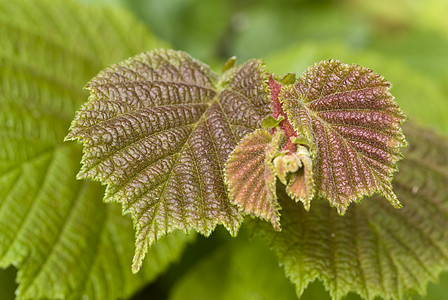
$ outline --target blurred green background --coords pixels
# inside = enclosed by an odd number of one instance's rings
[[[129,10],[149,27],[156,35],[174,48],[188,52],[193,56],[209,64],[216,70],[231,56],[236,55],[240,63],[251,58],[263,58],[269,71],[279,74],[290,72],[302,73],[309,65],[323,59],[340,59],[347,63],[357,63],[370,68],[386,77],[393,85],[392,93],[410,119],[431,127],[448,136],[448,0],[296,0],[125,0],[77,0],[94,5],[117,5]],[[231,239],[219,229],[210,239],[199,238],[197,243],[190,246],[178,265],[174,266],[157,281],[135,296],[136,299],[207,299],[207,295],[219,294],[220,279],[215,273],[234,268],[228,262],[238,263],[237,250],[231,251],[235,246],[245,250],[260,249],[257,257],[272,264],[277,264],[271,252],[261,247],[251,249],[253,241],[245,239]],[[430,284],[426,297],[415,296],[414,299],[448,299],[448,273],[443,273],[439,284]],[[12,299],[14,269],[0,270],[0,299]],[[311,284],[301,299],[329,299],[328,294],[319,282]],[[266,299],[276,291],[270,290],[263,295],[247,294],[244,299]],[[279,269],[278,273],[265,275],[274,276],[273,281],[282,280],[283,272]],[[251,276],[242,274],[236,280],[250,280]],[[200,285],[200,278],[208,278],[206,287]],[[186,286],[193,286],[188,294],[182,293]],[[350,294],[346,299],[360,299],[355,295]],[[264,280],[263,274],[257,274],[259,280]]]
[[[263,58],[269,70],[279,74],[293,72],[300,74],[311,64],[323,59],[340,59],[347,63],[359,63],[385,76],[394,86],[393,93],[404,110],[422,123],[429,124],[443,132],[447,132],[448,100],[448,0],[378,0],[374,1],[358,0],[214,0],[78,0],[83,2],[119,5],[131,11],[140,19],[161,39],[168,42],[173,48],[186,51],[195,57],[209,64],[216,70],[231,56],[236,55],[241,63],[251,58]]]

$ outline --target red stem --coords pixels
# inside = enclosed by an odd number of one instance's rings
[[[289,151],[291,153],[296,151],[296,145],[291,140],[292,137],[298,137],[298,135],[289,121],[287,115],[283,109],[283,103],[279,102],[278,95],[280,94],[282,86],[278,82],[273,79],[272,75],[270,75],[268,83],[269,88],[271,93],[273,117],[277,119],[281,116],[285,119],[278,124],[285,134],[287,138],[287,141],[282,150]]]

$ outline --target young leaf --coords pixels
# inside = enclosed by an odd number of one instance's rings
[[[231,154],[226,163],[225,173],[227,185],[228,185],[232,203],[238,205],[245,214],[251,214],[263,219],[270,221],[276,230],[281,230],[279,220],[280,219],[279,206],[276,195],[276,174],[272,163],[273,157],[277,150],[277,141],[270,133],[264,130],[256,130],[243,139]]]
[[[350,292],[355,292],[367,299],[373,299],[377,296],[387,299],[403,299],[416,292],[423,294],[429,281],[435,281],[440,272],[448,269],[448,217],[448,190],[446,184],[448,180],[448,139],[407,123],[405,131],[410,146],[405,152],[405,159],[399,163],[400,170],[393,182],[395,191],[403,204],[403,209],[397,210],[387,204],[385,199],[378,195],[350,209],[345,216],[338,216],[325,201],[315,200],[309,213],[289,199],[287,195],[278,190],[279,201],[282,207],[282,232],[276,232],[262,222],[257,222],[256,230],[265,237],[277,255],[280,263],[284,266],[287,275],[296,286],[299,297],[307,285],[316,278],[322,280],[333,299],[340,299]]]
[[[315,195],[315,189],[313,176],[312,169],[312,162],[309,151],[303,146],[298,146],[298,150],[292,154],[298,161],[299,165],[296,171],[291,173],[289,181],[286,185],[286,191],[289,196],[293,199],[297,201],[301,201],[303,203],[306,210],[309,210],[311,201]]]
[[[148,247],[161,237],[176,229],[188,232],[192,229],[209,236],[217,224],[223,224],[234,236],[243,220],[236,206],[231,205],[224,182],[223,173],[224,165],[230,153],[242,137],[259,127],[270,111],[266,88],[266,76],[261,61],[253,60],[225,71],[219,83],[217,76],[205,65],[195,60],[185,53],[171,50],[157,50],[136,56],[124,62],[106,69],[89,82],[88,87],[91,94],[87,103],[81,108],[72,124],[68,139],[79,139],[84,145],[83,167],[78,177],[98,180],[107,185],[105,201],[121,201],[125,212],[132,215],[136,232],[136,250],[132,271],[138,271]]]
[[[397,106],[388,90],[390,85],[384,78],[368,69],[355,65],[346,65],[339,61],[330,60],[318,63],[310,67],[299,79],[296,84],[284,87],[279,96],[289,120],[297,133],[310,141],[314,164],[313,171],[317,195],[328,200],[332,206],[336,206],[340,214],[344,214],[349,204],[375,192],[384,195],[396,208],[401,206],[392,190],[392,173],[396,171],[396,163],[401,157],[400,148],[406,145],[400,126],[405,117]]]
[[[277,119],[275,118],[271,115],[268,115],[262,122],[262,128],[268,130],[276,127],[284,120],[283,116],[281,116]]]
[[[100,201],[105,191],[96,184],[76,180],[82,149],[74,143],[62,143],[75,110],[86,96],[82,89],[85,82],[106,65],[129,56],[135,53],[161,44],[135,20],[121,10],[106,8],[93,8],[70,1],[34,0],[0,0],[0,29],[2,40],[0,50],[0,268],[14,265],[18,270],[17,278],[18,288],[16,294],[18,299],[112,299],[129,297],[144,285],[152,280],[180,255],[190,238],[178,233],[159,242],[152,250],[151,256],[137,277],[128,270],[134,248],[134,234],[130,220],[122,216],[118,205],[105,205]]]

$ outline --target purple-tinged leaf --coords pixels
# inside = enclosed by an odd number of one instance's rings
[[[280,207],[277,201],[276,192],[276,176],[272,162],[273,156],[277,152],[276,139],[270,133],[264,130],[256,130],[244,138],[231,154],[226,164],[225,172],[232,203],[238,205],[245,214],[250,214],[266,220],[270,222],[276,230],[280,230]]]
[[[363,299],[406,299],[416,293],[425,294],[428,282],[435,282],[441,273],[448,270],[448,140],[444,137],[408,122],[403,126],[410,146],[403,151],[406,158],[399,162],[400,171],[396,175],[393,182],[395,190],[404,207],[400,210],[394,209],[381,195],[375,195],[358,205],[349,209],[345,216],[340,216],[323,199],[315,199],[310,211],[306,211],[290,199],[281,188],[277,190],[278,200],[282,208],[282,232],[277,232],[263,222],[253,223],[257,233],[264,236],[277,255],[280,264],[284,267],[287,276],[295,285],[299,298],[308,284],[316,279],[320,279],[334,300],[345,299],[350,292],[359,294]]]
[[[136,252],[132,271],[138,271],[148,247],[161,237],[177,229],[188,232],[192,229],[208,236],[218,224],[223,224],[232,235],[236,234],[243,218],[237,207],[231,204],[224,182],[224,163],[241,138],[259,128],[270,111],[266,81],[267,77],[260,60],[252,60],[243,65],[229,68],[220,78],[205,65],[193,59],[185,53],[171,50],[155,50],[135,57],[106,69],[96,76],[87,86],[90,91],[89,101],[81,108],[72,124],[68,139],[79,139],[84,145],[83,167],[78,177],[98,180],[107,185],[105,201],[114,201],[122,203],[124,212],[132,215],[136,232]]]
[[[314,163],[313,171],[317,195],[328,200],[332,206],[336,206],[340,214],[344,214],[350,203],[360,201],[364,196],[379,193],[383,195],[396,207],[401,207],[391,187],[392,174],[397,170],[396,163],[402,156],[399,149],[406,144],[400,125],[406,119],[389,92],[390,84],[381,76],[366,68],[356,65],[346,65],[339,61],[330,60],[317,63],[309,68],[294,85],[284,86],[279,96],[289,121],[299,135],[309,140]]]

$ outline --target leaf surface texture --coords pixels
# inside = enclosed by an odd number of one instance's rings
[[[260,222],[256,228],[265,237],[283,265],[287,275],[296,286],[298,295],[301,295],[307,284],[317,278],[323,281],[333,299],[340,299],[350,291],[358,293],[365,299],[374,299],[376,295],[389,299],[402,299],[416,292],[423,294],[429,281],[435,281],[440,273],[448,267],[448,247],[447,220],[448,194],[446,184],[448,180],[448,144],[447,139],[409,123],[404,129],[410,146],[404,151],[405,159],[399,163],[400,170],[393,182],[395,192],[403,204],[403,208],[398,210],[387,204],[386,199],[380,196],[375,196],[348,211],[346,215],[340,217],[324,200],[316,200],[309,213],[293,202],[283,193],[278,193],[282,209],[282,232],[276,232]]]
[[[253,215],[266,220],[270,221],[275,229],[280,230],[279,213],[280,207],[277,201],[276,190],[276,176],[272,162],[274,153],[277,151],[276,140],[270,133],[264,130],[257,130],[252,133],[247,135],[239,144],[231,154],[226,164],[225,172],[232,203],[238,205],[244,213]]]
[[[339,213],[344,214],[349,204],[354,201],[358,202],[366,195],[370,195],[376,192],[385,196],[394,206],[399,207],[399,202],[393,192],[390,182],[396,169],[396,163],[401,157],[400,148],[406,145],[400,126],[405,117],[398,107],[389,91],[390,84],[381,76],[366,68],[355,65],[346,65],[339,61],[330,60],[320,62],[308,68],[295,84],[284,87],[279,96],[289,120],[298,134],[309,140],[314,159],[313,173],[317,195],[326,199],[337,208]]]
[[[188,54],[179,51],[159,49],[142,54],[106,69],[89,82],[87,87],[91,94],[88,101],[77,114],[67,138],[82,141],[84,147],[83,166],[79,176],[101,181],[107,185],[106,201],[122,202],[124,212],[132,215],[136,232],[136,252],[132,271],[137,272],[149,246],[168,233],[176,229],[188,232],[193,229],[208,236],[218,224],[222,224],[235,236],[243,218],[235,205],[231,205],[224,182],[224,165],[230,153],[241,138],[260,126],[270,109],[266,89],[266,75],[260,60],[253,60],[229,70],[220,78],[205,65],[192,58]]]
[[[71,1],[28,0],[2,1],[0,3],[0,33],[2,40],[0,47],[0,212],[0,267],[15,266],[18,270],[18,299],[80,299],[84,297],[91,299],[110,299],[130,297],[138,289],[152,280],[172,262],[178,258],[190,238],[178,233],[161,241],[152,249],[151,256],[138,276],[133,276],[129,268],[134,248],[134,236],[131,221],[122,215],[118,205],[104,205],[101,200],[105,191],[97,184],[75,180],[82,152],[80,146],[74,143],[62,143],[76,109],[88,95],[82,88],[91,77],[107,65],[146,49],[162,45],[151,34],[124,12],[115,9],[84,6]]]

